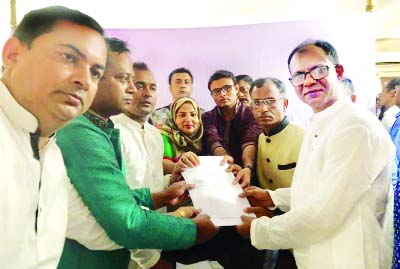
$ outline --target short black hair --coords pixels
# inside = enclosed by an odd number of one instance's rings
[[[120,39],[114,37],[112,38],[105,38],[105,39],[107,46],[109,52],[122,53],[130,53],[130,50],[128,46],[127,42],[124,41]]]
[[[233,83],[236,84],[237,82],[235,75],[231,72],[226,70],[219,70],[213,73],[209,79],[208,84],[208,89],[211,90],[210,87],[211,83],[214,81],[224,78],[228,78],[232,79]]]
[[[276,78],[272,77],[267,77],[263,78],[260,78],[254,81],[255,82],[251,85],[250,92],[250,97],[254,89],[255,88],[259,88],[270,82],[274,84],[277,88],[279,92],[282,96],[285,96],[286,94],[286,88],[284,83],[280,80]]]
[[[72,22],[73,23],[90,28],[96,31],[101,35],[104,36],[104,31],[100,24],[91,17],[79,11],[71,9],[61,6],[51,6],[28,12],[23,18],[17,27],[13,35],[29,47],[31,47],[32,43],[35,39],[41,35],[52,31],[53,28],[56,23],[63,20]]]
[[[328,57],[333,64],[335,65],[339,64],[339,60],[337,52],[335,48],[328,42],[324,40],[320,40],[308,39],[301,43],[294,49],[293,49],[288,58],[287,64],[290,66],[290,63],[293,56],[297,53],[301,53],[305,51],[307,46],[314,46],[322,49]]]
[[[252,85],[253,81],[252,77],[248,75],[242,74],[244,75],[240,75],[236,76],[236,79],[237,83],[241,81],[242,80],[246,82],[250,85]]]
[[[400,86],[400,77],[396,77],[396,78],[391,79],[387,85],[386,86],[387,91],[390,91],[396,88],[396,86]]]
[[[145,71],[150,71],[150,70],[147,64],[143,62],[134,62],[133,65],[132,64],[134,70]]]
[[[188,69],[184,67],[179,67],[181,68],[174,69],[169,75],[168,79],[169,85],[171,85],[172,77],[174,74],[181,73],[185,73],[189,74],[189,75],[191,79],[192,84],[193,82],[193,76],[189,69]]]

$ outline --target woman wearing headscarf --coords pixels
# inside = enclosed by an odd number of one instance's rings
[[[199,161],[197,156],[202,153],[202,147],[203,125],[201,119],[200,108],[197,102],[193,99],[189,97],[183,97],[176,100],[172,105],[171,109],[172,123],[169,125],[163,125],[160,131],[164,142],[164,168],[167,168],[167,173],[172,173],[174,168],[182,168],[187,166],[192,167],[198,165]]]

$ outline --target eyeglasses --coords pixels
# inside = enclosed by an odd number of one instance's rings
[[[230,93],[232,90],[234,85],[224,85],[223,87],[219,88],[215,88],[210,90],[212,95],[220,95],[223,90],[226,93]]]
[[[265,99],[261,100],[257,99],[252,101],[251,104],[252,106],[256,108],[260,108],[265,105],[269,107],[276,105],[279,100],[286,99],[284,98],[280,98],[278,99]]]
[[[241,86],[243,87],[239,87],[239,90],[240,92],[245,94],[249,92],[250,88],[251,87],[247,87]]]
[[[329,73],[329,66],[317,66],[313,68],[308,72],[301,72],[294,75],[290,78],[289,79],[290,81],[294,87],[298,86],[303,85],[306,79],[307,74],[311,74],[310,75],[314,80],[318,80],[327,77]]]

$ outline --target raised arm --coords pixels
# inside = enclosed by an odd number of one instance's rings
[[[196,225],[191,220],[164,215],[153,211],[144,210],[139,206],[142,204],[152,208],[153,206],[149,189],[141,189],[134,195],[126,183],[124,174],[121,166],[118,162],[110,140],[99,130],[78,124],[71,124],[57,134],[58,143],[62,151],[71,182],[94,217],[110,238],[118,244],[127,248],[143,248],[176,249],[186,248],[194,244],[196,237]]]
[[[251,229],[251,236],[252,244],[258,248],[279,249],[300,247],[313,244],[325,239],[339,230],[345,220],[358,203],[374,184],[379,173],[387,170],[391,162],[393,148],[388,140],[371,136],[367,127],[355,122],[347,125],[334,134],[334,143],[325,145],[327,154],[320,176],[314,180],[319,180],[318,190],[314,191],[312,197],[304,197],[308,200],[302,206],[293,208],[286,214],[269,219],[265,217],[252,221]],[[390,169],[387,182],[389,185],[390,175]],[[375,217],[371,211],[371,218]]]

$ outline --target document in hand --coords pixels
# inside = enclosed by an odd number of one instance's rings
[[[250,206],[248,200],[239,197],[239,193],[243,192],[239,184],[233,185],[234,176],[233,173],[225,171],[228,165],[219,165],[223,158],[220,156],[199,156],[200,162],[198,166],[191,168],[186,168],[182,174],[186,182],[191,184],[195,184],[195,188],[189,191],[194,207],[202,209],[202,213],[208,214],[211,218],[212,222],[217,226],[230,226],[237,225],[242,223],[240,216],[244,215],[256,217],[254,214],[246,214],[243,209]]]

